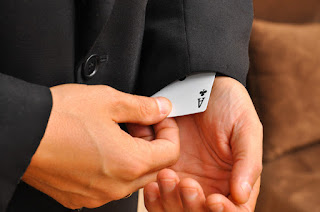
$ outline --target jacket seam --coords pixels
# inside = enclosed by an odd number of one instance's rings
[[[182,5],[183,17],[183,21],[185,33],[186,47],[187,51],[188,63],[188,75],[191,74],[191,64],[189,42],[188,38],[186,18],[185,7],[185,0],[182,0]]]

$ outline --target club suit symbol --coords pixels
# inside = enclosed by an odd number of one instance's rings
[[[205,98],[206,97],[202,97],[207,93],[207,90],[204,89],[198,93],[201,95],[201,98],[198,98],[198,108],[200,108]]]
[[[207,90],[203,89],[204,90],[200,91],[200,95],[202,96],[206,95],[204,94],[207,93]]]

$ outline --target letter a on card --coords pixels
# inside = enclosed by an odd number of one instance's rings
[[[198,108],[200,108],[205,98],[206,97],[201,97],[203,98],[198,98]]]

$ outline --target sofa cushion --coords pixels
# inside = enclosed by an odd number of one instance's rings
[[[303,0],[305,1],[297,0],[253,0],[254,9],[254,13],[256,18],[268,21],[278,22],[295,23],[303,23],[320,22],[320,0]]]
[[[319,143],[310,145],[308,147],[302,148],[295,152],[292,152],[274,161],[266,163],[264,166],[264,170],[262,176],[262,181],[260,193],[255,212],[313,212],[320,211],[320,188],[320,141]]]
[[[253,26],[252,34],[250,44],[250,59],[251,65],[247,81],[248,88],[261,120],[264,127],[264,160],[271,160],[279,156],[284,153],[320,140],[320,24],[298,25],[294,25],[274,23],[255,20]]]

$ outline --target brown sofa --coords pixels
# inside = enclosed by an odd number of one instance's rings
[[[249,91],[264,127],[264,169],[262,175],[261,191],[256,208],[256,212],[320,212],[320,0],[254,0],[255,16],[250,44],[250,68],[247,85]]]

